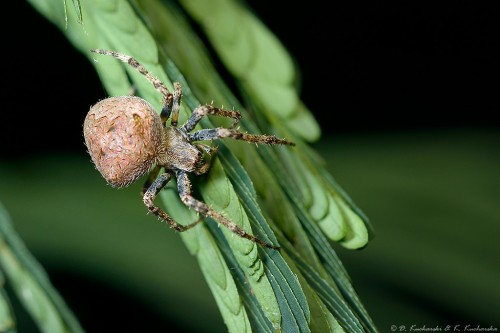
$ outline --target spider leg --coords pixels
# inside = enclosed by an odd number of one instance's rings
[[[177,82],[173,82],[174,89],[173,98],[171,103],[164,105],[160,114],[161,119],[164,126],[166,126],[166,121],[172,114],[171,123],[172,127],[177,127],[179,113],[182,93],[181,85]]]
[[[295,146],[295,143],[282,139],[280,139],[273,135],[260,135],[244,133],[240,132],[236,130],[219,127],[218,128],[208,129],[203,129],[193,133],[189,135],[190,141],[196,141],[213,140],[221,138],[229,138],[246,141],[251,143],[274,144],[279,144]]]
[[[231,118],[235,119],[234,124],[236,124],[241,118],[241,113],[237,111],[226,110],[215,107],[211,105],[204,105],[196,108],[193,112],[190,117],[187,121],[182,127],[187,133],[193,130],[195,127],[203,117],[209,115],[213,115]]]
[[[169,224],[171,228],[175,229],[177,231],[182,232],[187,230],[193,227],[199,223],[201,219],[193,223],[184,226],[179,224],[160,208],[154,204],[154,200],[161,189],[169,182],[172,177],[172,174],[167,172],[160,175],[151,185],[147,190],[143,196],[143,200],[149,211],[151,212],[161,219]]]
[[[111,56],[123,62],[127,63],[134,68],[144,76],[148,79],[148,80],[154,87],[158,91],[163,95],[164,100],[164,104],[161,113],[161,118],[164,125],[170,114],[172,109],[172,105],[174,96],[162,82],[157,78],[147,71],[147,69],[143,66],[135,59],[132,57],[113,51],[98,49],[92,49],[91,52]]]
[[[142,191],[141,189],[141,194],[144,196],[146,192],[157,178],[161,168],[160,166],[156,166],[149,174],[149,175],[143,186]]]
[[[204,174],[210,169],[212,162],[212,157],[217,153],[218,149],[217,147],[213,147],[203,144],[198,143],[194,145],[199,149],[205,151],[205,152],[208,156],[208,158],[202,160],[204,161],[202,165],[198,167],[196,171],[195,170],[195,174],[200,175]]]
[[[217,147],[210,146],[205,144],[197,143],[196,142],[195,146],[202,150],[211,157],[212,156],[216,153],[217,153],[218,149]]]
[[[275,249],[279,249],[279,247],[270,244],[246,232],[233,222],[228,219],[221,214],[214,210],[204,203],[194,198],[191,194],[191,185],[186,172],[178,170],[176,173],[178,187],[178,191],[182,202],[187,206],[204,216],[209,217],[228,228],[232,232],[244,238],[268,248]]]
[[[171,125],[175,127],[177,127],[178,120],[182,95],[182,89],[180,83],[174,81],[173,86],[174,84],[174,89],[173,102],[171,111],[172,111]]]

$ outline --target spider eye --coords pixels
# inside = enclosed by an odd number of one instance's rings
[[[131,96],[110,97],[92,106],[87,115],[84,124],[84,136],[88,151],[97,169],[110,185],[114,187],[124,187],[130,184],[148,172],[156,161],[156,157],[163,138],[163,129],[160,118],[151,105],[141,98]]]

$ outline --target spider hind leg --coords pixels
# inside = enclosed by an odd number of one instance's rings
[[[200,219],[193,223],[186,225],[182,225],[178,223],[166,213],[159,207],[154,204],[154,200],[161,189],[163,189],[170,180],[172,178],[172,174],[168,173],[163,173],[154,181],[144,193],[143,200],[149,211],[151,212],[162,220],[169,224],[169,226],[179,232],[182,232],[192,228],[202,221]]]
[[[268,243],[248,233],[233,222],[228,219],[221,214],[211,208],[206,204],[194,198],[191,194],[191,185],[187,174],[183,171],[177,171],[176,174],[178,186],[178,190],[181,200],[185,205],[206,217],[209,217],[228,228],[230,231],[239,236],[247,239],[262,246],[273,249],[280,249],[278,247]]]

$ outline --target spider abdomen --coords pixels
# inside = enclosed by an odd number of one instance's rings
[[[130,96],[122,96],[118,97],[111,97],[103,100],[91,107],[85,119],[84,126],[84,132],[85,142],[91,157],[97,169],[110,185],[114,187],[125,187],[149,171],[156,161],[156,157],[162,143],[164,133],[160,117],[148,102],[138,97]]]

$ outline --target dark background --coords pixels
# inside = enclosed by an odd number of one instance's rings
[[[494,33],[493,23],[497,20],[492,9],[480,2],[420,3],[389,2],[361,4],[356,2],[342,1],[330,2],[308,1],[306,7],[283,2],[249,1],[250,5],[290,51],[302,73],[301,82],[302,98],[320,122],[324,133],[334,134],[460,128],[499,128],[492,115],[497,108],[494,63],[498,58],[493,49],[497,39]],[[1,155],[21,155],[43,152],[74,151],[83,149],[81,125],[90,105],[107,96],[88,60],[74,49],[60,32],[23,1],[9,2],[18,21],[18,26],[9,25],[2,29],[4,40],[3,65],[4,101],[0,125]]]

